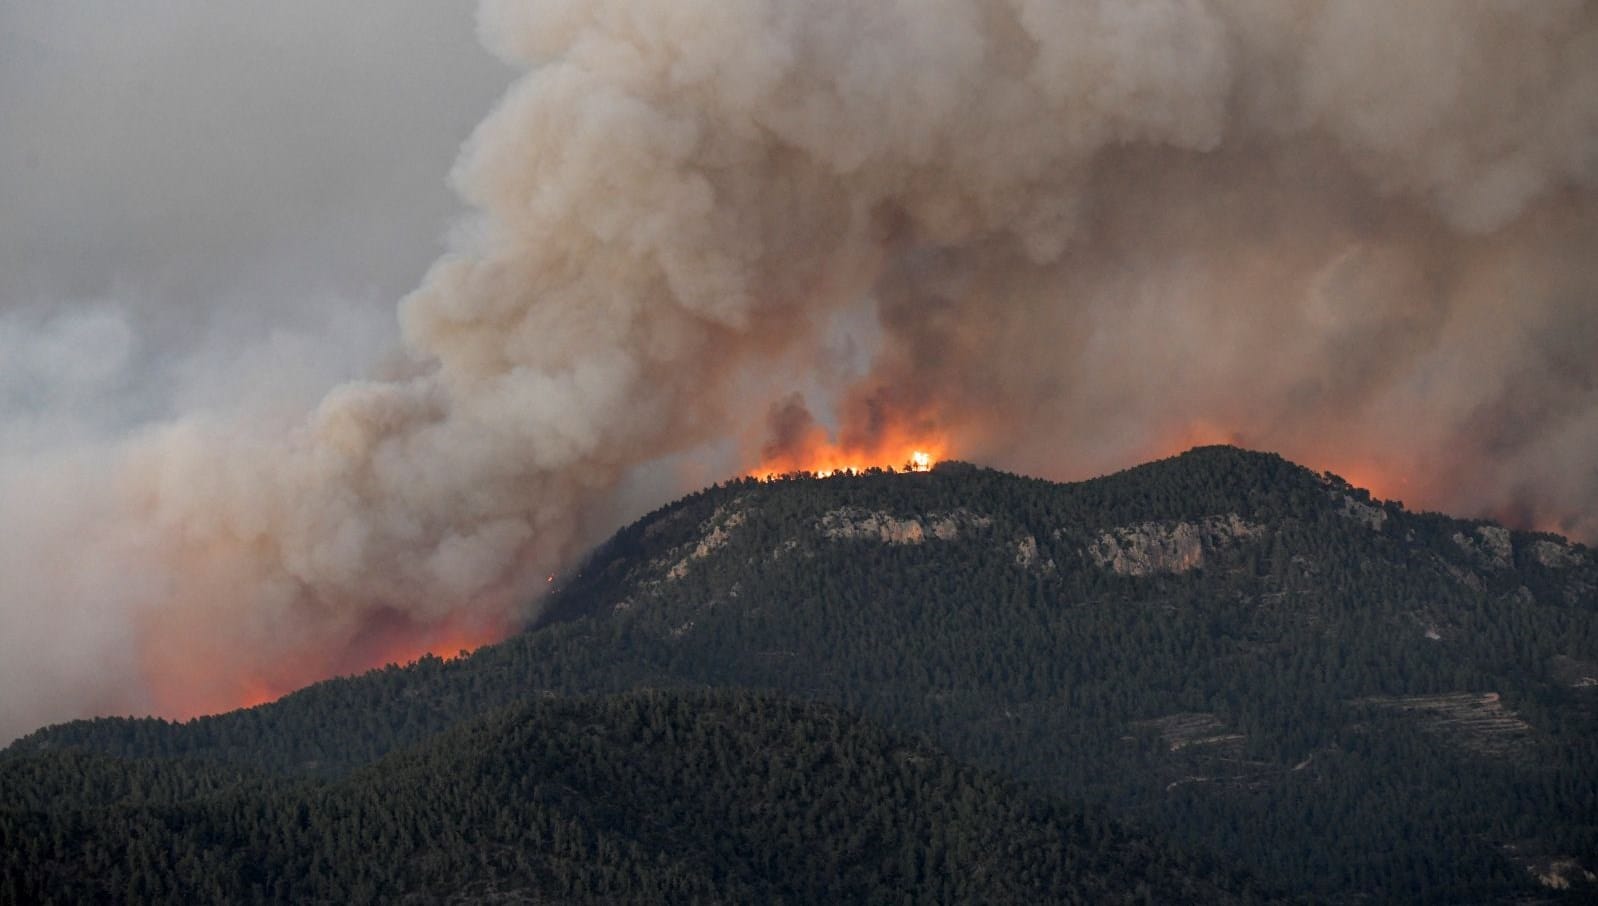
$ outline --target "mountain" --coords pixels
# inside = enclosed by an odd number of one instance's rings
[[[724,484],[671,504],[624,529],[564,578],[532,630],[459,661],[425,661],[317,685],[269,706],[185,723],[107,718],[53,727],[14,743],[5,758],[49,757],[65,748],[127,758],[178,757],[334,783],[397,748],[415,745],[469,717],[527,698],[710,687],[767,689],[856,712],[897,732],[923,735],[956,757],[1022,782],[1043,797],[1067,796],[1195,849],[1217,851],[1275,886],[1318,899],[1471,902],[1591,895],[1598,863],[1598,557],[1561,538],[1408,510],[1271,455],[1213,446],[1093,481],[1062,485],[951,463],[927,473],[881,473]]]
[[[0,768],[7,799],[0,813],[0,896],[7,902],[425,902],[784,903],[879,902],[1059,903],[1176,901],[1245,902],[1247,884],[1081,812],[1019,795],[1009,784],[827,707],[742,691],[641,692],[605,697],[531,701],[484,716],[330,782],[275,777],[202,761],[124,760],[84,753],[6,760]]]

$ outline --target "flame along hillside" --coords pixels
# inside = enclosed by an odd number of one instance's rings
[[[828,478],[836,476],[853,476],[875,470],[894,470],[894,466],[864,465],[873,461],[869,458],[842,450],[831,449],[805,456],[804,465],[795,466],[791,460],[782,460],[763,463],[748,472],[747,477],[768,481],[784,478]],[[912,449],[904,456],[897,472],[930,472],[939,460],[926,450]]]
[[[161,717],[180,720],[265,704],[321,679],[356,674],[390,664],[408,664],[428,655],[447,659],[504,639],[516,629],[508,616],[453,614],[425,623],[397,613],[377,612],[344,646],[329,651],[317,649],[293,652],[261,665],[218,664],[215,658],[187,647],[153,643],[142,657],[145,677],[151,688],[152,710]],[[745,477],[766,481],[858,475],[874,471],[909,473],[928,472],[950,457],[951,442],[925,419],[891,418],[867,432],[847,432],[848,439],[837,439],[806,416],[802,426],[785,442],[768,444],[759,464],[745,471]],[[1387,492],[1411,488],[1408,478],[1377,465],[1361,462],[1335,469],[1361,488]],[[1219,443],[1233,436],[1210,425],[1189,426],[1156,447],[1163,451],[1179,451],[1203,444]]]
[[[268,703],[320,679],[357,674],[389,664],[409,664],[429,655],[447,660],[508,637],[513,630],[506,620],[449,618],[423,625],[396,615],[389,619],[377,619],[333,657],[286,657],[263,669],[240,675],[190,651],[158,646],[144,658],[152,681],[156,714],[180,720]],[[796,444],[766,456],[761,463],[745,472],[745,477],[765,481],[859,475],[874,471],[913,473],[929,472],[948,457],[948,441],[924,437],[908,442],[903,431],[886,431],[869,442],[835,442],[818,427]],[[1407,487],[1409,481],[1389,475],[1375,467],[1360,466],[1352,483],[1365,489]],[[1181,437],[1224,437],[1211,429],[1184,431]],[[1174,446],[1178,451],[1195,445],[1185,441]]]
[[[1598,839],[1598,774],[1598,558],[1561,537],[1417,512],[1273,455],[1209,446],[1093,481],[1062,485],[944,461],[930,471],[728,482],[668,505],[621,531],[564,577],[532,630],[449,664],[436,659],[318,685],[262,708],[181,724],[105,719],[50,728],[13,745],[12,759],[78,746],[118,756],[189,756],[237,761],[275,772],[335,777],[494,707],[525,699],[678,687],[753,687],[816,700],[933,741],[958,757],[1240,864],[1277,889],[1322,900],[1478,901],[1592,895]]]
[[[829,477],[875,470],[893,470],[905,472],[927,472],[949,456],[950,442],[933,431],[912,431],[895,422],[880,426],[867,436],[834,439],[822,426],[807,421],[782,433],[790,435],[767,443],[757,465],[745,472],[746,477],[765,479],[787,476]]]
[[[181,720],[269,703],[317,680],[360,673],[389,664],[407,664],[429,656],[450,659],[505,638],[514,631],[508,620],[481,615],[449,615],[426,624],[395,613],[378,613],[341,650],[292,653],[269,664],[240,671],[237,666],[217,663],[205,653],[181,646],[153,645],[142,657],[155,713],[170,719]],[[748,477],[766,480],[799,477],[827,477],[885,469],[903,472],[929,472],[942,457],[943,442],[905,445],[896,439],[846,446],[821,438],[814,438],[804,446],[767,459],[747,472]]]

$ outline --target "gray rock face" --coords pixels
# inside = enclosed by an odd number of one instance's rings
[[[1481,565],[1494,569],[1506,569],[1512,566],[1514,549],[1511,534],[1508,529],[1497,526],[1477,526],[1472,534],[1467,535],[1462,532],[1456,532],[1451,539]]]
[[[1529,548],[1532,558],[1545,567],[1556,569],[1568,568],[1579,565],[1584,561],[1578,550],[1569,545],[1546,540],[1536,540],[1530,544]]]
[[[1382,507],[1374,504],[1362,502],[1346,494],[1343,498],[1342,514],[1347,518],[1364,523],[1374,531],[1381,531],[1388,520],[1388,514]]]
[[[1028,569],[1039,561],[1039,550],[1036,538],[1029,534],[1016,542],[1016,552],[1015,561],[1018,566]]]
[[[732,536],[732,532],[744,523],[747,514],[741,511],[728,512],[724,509],[718,509],[706,525],[704,534],[700,540],[679,559],[666,573],[665,578],[669,581],[675,581],[684,577],[692,563],[704,559],[728,543]]]
[[[1207,554],[1230,547],[1261,532],[1261,527],[1244,521],[1237,513],[1210,517],[1194,522],[1152,522],[1114,528],[1104,532],[1090,544],[1087,553],[1095,564],[1123,575],[1143,576],[1159,573],[1181,573],[1202,567]]]
[[[843,508],[823,514],[819,527],[824,537],[836,540],[875,540],[890,544],[919,544],[929,540],[949,541],[958,538],[963,532],[992,525],[992,519],[963,509],[941,514],[929,514],[923,517],[898,518],[885,513],[853,508]]]

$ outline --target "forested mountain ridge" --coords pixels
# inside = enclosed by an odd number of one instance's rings
[[[141,902],[489,902],[703,903],[964,902],[975,903],[1260,902],[1247,880],[1125,832],[1114,823],[1055,803],[1027,798],[992,774],[971,769],[922,744],[902,740],[834,709],[743,691],[626,693],[608,697],[529,701],[483,716],[333,781],[246,777],[214,764],[69,753],[0,762],[0,788],[32,795],[0,807],[0,900],[10,903]]]
[[[72,746],[121,755],[198,757],[332,777],[482,711],[532,695],[590,694],[641,687],[732,686],[771,688],[835,704],[904,731],[925,734],[957,756],[1235,857],[1280,886],[1324,898],[1484,901],[1581,890],[1598,844],[1598,565],[1591,551],[1555,537],[1408,511],[1274,456],[1215,446],[1086,483],[1059,485],[950,463],[932,472],[733,482],[679,500],[621,531],[559,585],[536,629],[457,662],[424,662],[321,684],[269,706],[192,722],[97,720],[47,729],[13,745],[7,758]]]

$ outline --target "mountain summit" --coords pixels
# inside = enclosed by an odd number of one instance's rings
[[[90,752],[119,759],[182,758],[329,784],[388,770],[378,759],[503,705],[641,690],[758,689],[822,703],[935,745],[970,763],[1242,866],[1272,888],[1320,899],[1491,900],[1591,894],[1598,828],[1598,557],[1559,537],[1415,512],[1271,455],[1210,446],[1093,481],[1062,485],[949,462],[931,471],[732,481],[672,503],[619,532],[557,585],[530,631],[451,663],[436,658],[317,685],[271,705],[184,723],[106,718],[45,729],[14,744],[0,764],[7,789],[26,786],[24,767]],[[1204,881],[1217,898],[1241,888]]]

